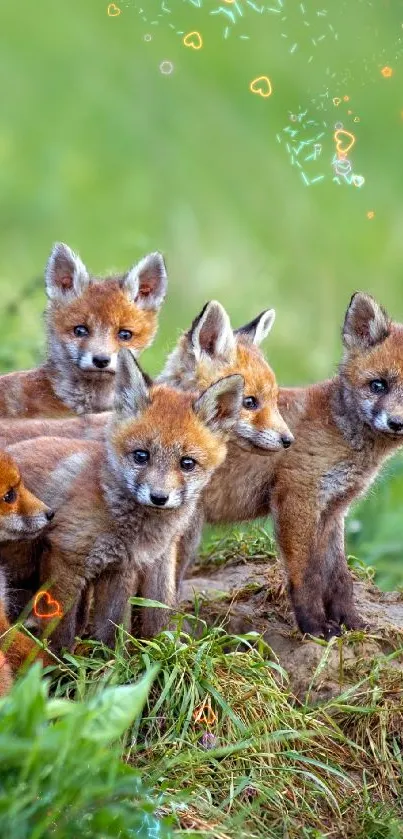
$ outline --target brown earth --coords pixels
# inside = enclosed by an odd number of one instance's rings
[[[371,628],[368,632],[349,632],[329,644],[301,636],[296,626],[286,593],[285,575],[278,560],[271,555],[247,560],[235,557],[216,567],[209,565],[196,566],[191,577],[183,583],[183,610],[191,610],[195,594],[198,600],[198,615],[209,623],[223,622],[228,632],[239,634],[256,631],[262,634],[278,662],[288,675],[292,692],[302,701],[323,701],[344,691],[367,673],[369,665],[377,659],[380,667],[391,667],[401,672],[403,690],[403,593],[383,593],[369,581],[355,578],[354,587],[355,599],[360,613]]]

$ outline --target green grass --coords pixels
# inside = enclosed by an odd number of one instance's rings
[[[358,288],[374,293],[397,319],[403,319],[401,288],[402,224],[401,4],[335,3],[324,8],[337,34],[312,47],[309,35],[323,32],[313,0],[304,3],[312,30],[303,27],[299,3],[285,0],[286,22],[258,14],[244,3],[244,21],[225,40],[223,16],[212,15],[218,1],[168,0],[165,13],[159,0],[120,0],[122,15],[108,18],[105,0],[20,0],[0,7],[0,68],[4,96],[0,116],[0,370],[5,371],[35,364],[43,355],[43,266],[54,240],[62,239],[78,250],[92,272],[128,267],[145,252],[159,248],[166,254],[171,281],[157,341],[143,359],[151,373],[160,369],[167,351],[207,299],[220,298],[237,326],[268,306],[276,306],[278,318],[266,350],[281,384],[306,383],[331,375],[340,357],[340,327],[350,295]],[[162,837],[171,835],[197,839],[398,839],[402,838],[401,677],[393,658],[363,660],[350,677],[344,695],[318,708],[297,703],[283,674],[262,640],[230,638],[221,627],[209,629],[199,622],[196,641],[182,629],[145,644],[122,635],[114,653],[92,644],[85,657],[71,656],[62,674],[54,674],[50,700],[37,672],[31,671],[0,704],[0,834],[14,839]],[[403,466],[398,457],[347,522],[349,551],[374,565],[383,588],[401,585]],[[314,172],[325,172],[325,181],[307,188],[277,137],[300,109],[326,121],[321,160]],[[355,131],[354,166],[367,179],[362,190],[332,182],[333,131],[336,118]],[[214,547],[213,563],[231,556],[267,553],[268,522],[262,531],[237,530]],[[119,692],[155,665],[159,666],[142,717],[136,694]],[[264,72],[272,78],[273,95],[266,101],[249,93],[249,81]],[[209,696],[218,721],[209,729],[194,722],[192,713]],[[203,50],[186,50],[177,31],[202,30]],[[174,73],[165,77],[158,69],[162,60],[173,61]],[[329,87],[324,113],[316,110],[319,95]],[[379,71],[387,62],[394,75],[385,80]],[[332,98],[345,95],[351,99],[335,108]],[[167,812],[172,826],[160,821]],[[299,49],[289,53],[293,38]]]
[[[17,682],[10,696],[0,701],[0,835],[20,839],[80,836],[103,839],[191,837],[195,839],[376,839],[400,839],[403,835],[402,691],[403,635],[393,629],[384,640],[384,654],[364,642],[363,633],[349,633],[327,645],[319,641],[320,658],[303,694],[295,698],[288,675],[261,635],[229,635],[223,624],[209,626],[199,617],[197,601],[194,615],[178,615],[176,627],[147,642],[135,639],[120,628],[114,652],[93,641],[84,642],[41,682],[36,666]],[[205,561],[215,564],[231,557],[271,559],[274,554],[266,531],[257,527],[253,533],[217,543]],[[332,650],[338,650],[340,694],[318,704],[312,701]],[[45,683],[51,675],[50,699]]]
[[[0,327],[0,371],[35,364],[43,354],[43,266],[54,240],[65,240],[78,250],[92,271],[128,267],[144,253],[160,247],[166,256],[171,281],[156,345],[144,355],[144,363],[152,373],[160,368],[167,352],[207,299],[220,298],[237,326],[268,306],[276,306],[277,320],[266,349],[281,384],[309,383],[332,374],[340,356],[340,327],[350,295],[359,288],[375,293],[395,318],[402,319],[401,268],[403,257],[401,226],[402,60],[401,3],[340,2],[327,5],[321,18],[314,0],[304,1],[305,19],[298,2],[284,0],[284,21],[274,14],[260,14],[241,0],[244,15],[225,39],[225,16],[216,12],[220,0],[166,0],[122,0],[120,17],[107,17],[107,0],[24,0],[0,4],[0,68],[4,94],[0,118]],[[401,464],[388,484],[379,482],[356,514],[362,526],[349,545],[376,566],[380,583],[387,588],[401,584],[400,547],[403,541]],[[309,118],[325,121],[321,158],[313,167],[315,173],[325,173],[325,181],[306,187],[296,165],[292,166],[284,144],[275,138],[294,124],[289,116],[307,108]],[[334,124],[338,119],[357,136],[351,157],[355,170],[365,175],[363,188],[333,183]],[[251,94],[248,83],[260,74],[269,74],[274,92],[267,100]],[[204,42],[202,50],[185,49],[178,31],[200,30]],[[174,64],[172,75],[163,75],[158,68],[165,59]],[[394,70],[387,80],[380,71],[386,63]],[[334,107],[333,97],[351,97]],[[300,138],[310,137],[308,125]]]

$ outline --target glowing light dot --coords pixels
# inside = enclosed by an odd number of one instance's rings
[[[333,103],[336,107],[337,106],[341,103],[341,98],[339,97],[334,97],[333,99]]]
[[[373,219],[375,215],[375,212],[373,211],[368,211],[367,214],[367,218],[369,219]]]
[[[144,37],[144,41],[149,42],[152,40],[152,36],[149,34],[145,34]]]
[[[174,66],[170,61],[165,60],[160,64],[159,68],[161,73],[165,75],[169,75],[173,72]]]
[[[392,76],[393,72],[392,68],[388,66],[386,66],[382,68],[381,72],[384,78],[388,78]]]
[[[356,122],[360,122],[360,118],[357,116],[355,116],[353,121]]]
[[[347,102],[348,100],[349,102],[350,97],[346,95],[346,96],[343,97],[343,101]]]

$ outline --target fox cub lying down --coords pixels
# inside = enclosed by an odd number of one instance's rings
[[[94,587],[94,612],[93,637],[106,643],[113,642],[115,624],[121,623],[128,597],[136,594],[174,606],[176,594],[176,548],[178,539],[194,511],[201,492],[225,457],[227,437],[237,420],[243,397],[243,381],[240,375],[231,375],[208,387],[202,394],[182,393],[162,384],[152,384],[139,368],[130,351],[122,350],[119,355],[116,379],[115,409],[104,443],[45,438],[18,444],[9,448],[28,485],[35,486],[45,500],[51,501],[57,512],[41,559],[40,584],[50,583],[50,595],[60,603],[64,616],[51,635],[52,648],[71,647],[78,627],[80,599],[91,582]],[[2,557],[12,584],[14,573],[30,574],[36,556],[29,545],[20,544],[15,551],[12,545],[4,546]],[[141,610],[141,635],[146,636],[157,632],[165,618],[163,610],[147,608]]]

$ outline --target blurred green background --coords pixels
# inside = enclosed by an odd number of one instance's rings
[[[374,293],[397,319],[403,319],[402,272],[403,252],[402,157],[403,121],[402,62],[403,4],[394,0],[342,0],[327,6],[308,0],[275,0],[264,6],[258,2],[220,0],[118,0],[120,15],[108,16],[106,0],[17,0],[0,6],[0,212],[1,370],[33,365],[43,354],[43,267],[53,241],[64,240],[77,250],[93,273],[128,267],[144,253],[158,248],[166,254],[171,284],[156,345],[142,359],[152,373],[158,370],[168,349],[208,298],[220,298],[237,326],[270,305],[277,309],[277,322],[265,348],[282,384],[308,383],[333,374],[340,355],[340,327],[351,293],[359,288]],[[403,582],[403,467],[398,457],[387,467],[387,475],[352,513],[349,525],[349,549],[377,567],[379,583],[387,589]],[[354,172],[366,178],[363,188],[333,181],[334,127],[337,120],[357,138],[350,156]],[[273,94],[266,99],[249,91],[250,81],[263,74],[270,78]],[[312,184],[306,186],[297,164],[312,152],[312,141],[321,132],[319,159],[301,164]],[[195,30],[203,36],[200,50],[184,47],[183,35]],[[291,159],[290,152],[300,140],[310,143]],[[171,61],[173,71],[165,75],[159,65]],[[393,70],[388,78],[380,72],[386,65]]]

